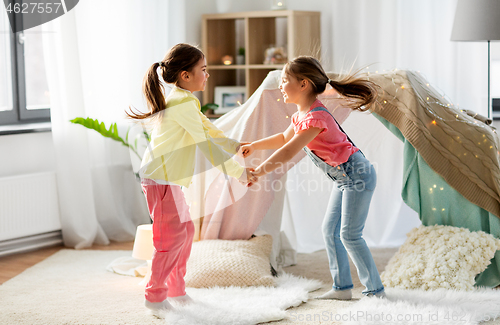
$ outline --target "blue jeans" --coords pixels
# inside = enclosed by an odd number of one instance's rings
[[[333,283],[333,290],[345,290],[353,288],[349,264],[348,253],[356,268],[360,281],[366,288],[362,293],[366,295],[374,294],[384,290],[378,271],[370,251],[362,235],[369,208],[370,203],[376,184],[376,173],[373,166],[360,151],[351,155],[348,161],[335,167],[330,166],[307,148],[304,149],[315,165],[324,171],[327,176],[334,181],[335,186],[331,194],[323,225],[323,232]]]

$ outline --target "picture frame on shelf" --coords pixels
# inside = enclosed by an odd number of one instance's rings
[[[219,107],[213,111],[216,114],[222,114],[226,113],[239,106],[245,102],[247,97],[246,86],[217,86],[214,90],[214,98],[215,104],[219,105]]]

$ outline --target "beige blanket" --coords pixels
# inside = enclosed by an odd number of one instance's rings
[[[379,104],[372,110],[387,120],[399,129],[404,136],[416,149],[431,168],[445,179],[448,184],[454,188],[470,201],[482,208],[500,217],[500,167],[499,138],[496,130],[476,117],[469,111],[456,107],[435,91],[421,75],[415,72],[397,70],[382,74],[372,74],[368,77],[382,87]]]

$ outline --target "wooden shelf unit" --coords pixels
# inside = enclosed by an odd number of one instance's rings
[[[265,56],[265,50],[272,45],[285,47],[288,59],[301,55],[312,55],[320,59],[321,47],[320,22],[320,12],[310,11],[301,11],[283,10],[281,11],[263,11],[216,14],[207,14],[202,16],[202,48],[207,58],[207,69],[210,75],[203,96],[203,104],[214,102],[214,89],[218,86],[246,86],[247,97],[250,97],[259,86],[270,71],[283,68],[283,64],[264,64]],[[222,65],[222,57],[226,55],[232,56],[236,62],[238,50],[242,46],[245,50],[245,64]]]

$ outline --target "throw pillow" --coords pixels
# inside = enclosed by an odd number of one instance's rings
[[[249,286],[275,286],[275,280],[270,271],[270,255],[272,247],[272,237],[268,235],[254,237],[248,240],[205,240],[193,243],[191,255],[187,264],[187,272],[185,277],[186,287],[203,288],[217,286],[223,287],[232,286],[246,287]]]
[[[500,247],[500,240],[491,235],[481,231],[476,232],[463,228],[437,225],[433,226],[421,226],[410,231],[407,235],[407,239],[396,254],[390,260],[381,276],[384,286],[405,289],[417,289],[432,290],[440,288],[463,290],[472,290],[475,282],[475,276],[486,269],[496,252]]]

